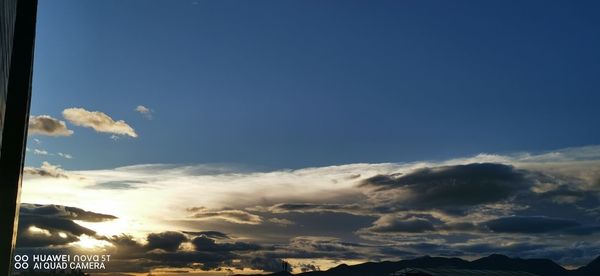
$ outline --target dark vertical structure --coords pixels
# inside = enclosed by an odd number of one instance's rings
[[[16,232],[18,224],[19,204],[19,196],[25,149],[31,92],[31,87],[37,0],[0,0],[0,133],[0,236],[0,274],[10,275],[11,257],[16,238]]]

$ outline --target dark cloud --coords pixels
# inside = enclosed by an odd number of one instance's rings
[[[365,180],[358,185],[367,197],[364,201],[352,203],[282,202],[259,210],[273,214],[282,214],[293,219],[299,225],[304,225],[299,216],[308,216],[314,221],[325,214],[338,217],[343,214],[376,218],[369,225],[353,232],[365,240],[388,244],[369,251],[361,247],[343,246],[338,240],[295,238],[285,248],[270,253],[272,257],[293,258],[347,258],[368,256],[371,260],[381,256],[412,257],[433,252],[445,256],[472,256],[478,254],[502,253],[516,255],[520,252],[529,257],[549,256],[549,252],[567,244],[570,236],[592,235],[600,232],[600,225],[595,220],[598,216],[598,194],[589,189],[591,182],[574,175],[564,175],[558,172],[528,169],[518,169],[508,165],[484,163],[426,168],[402,174],[379,175]],[[555,260],[571,253],[552,253]],[[586,251],[581,259],[589,259],[592,253]],[[341,234],[331,234],[337,238]]]
[[[548,245],[537,243],[519,241],[506,244],[499,244],[487,242],[485,243],[481,242],[469,243],[461,245],[452,246],[464,254],[477,254],[482,255],[497,254],[514,255],[516,254],[524,256],[528,253],[543,251],[548,248]]]
[[[114,245],[114,250],[110,253],[117,259],[121,258],[124,259],[132,259],[139,258],[143,257],[148,249],[142,244],[135,240],[132,236],[124,234],[119,235],[115,235],[111,237],[106,238],[107,241]]]
[[[580,224],[574,220],[568,219],[537,216],[523,217],[525,216],[515,216],[511,217],[503,217],[485,222],[484,225],[494,232],[507,233],[540,233],[551,232],[573,227],[579,226]]]
[[[168,232],[156,233],[152,233],[147,236],[147,243],[146,247],[150,249],[150,250],[155,249],[160,249],[164,250],[168,252],[173,252],[177,250],[181,244],[183,242],[187,240],[186,236],[179,232],[167,231]]]
[[[35,216],[56,217],[74,220],[79,220],[91,222],[98,222],[112,220],[117,219],[117,217],[112,215],[97,213],[89,211],[84,210],[79,208],[59,205],[48,205],[36,204],[22,203],[20,209],[20,214],[26,216]]]
[[[583,225],[576,227],[566,229],[562,232],[566,234],[582,236],[589,235],[597,233],[600,233],[600,225],[598,224],[593,224],[589,225]]]
[[[310,213],[337,212],[363,215],[373,213],[365,208],[365,207],[358,204],[326,204],[304,203],[279,203],[281,204],[276,204],[268,208],[268,211],[275,213],[286,213],[291,212]]]
[[[199,236],[192,239],[191,242],[194,246],[194,248],[198,251],[220,252],[227,251],[247,251],[258,250],[262,248],[255,244],[246,243],[242,242],[228,243],[218,243],[213,239],[209,238],[205,236]]]
[[[24,219],[18,222],[20,228],[17,235],[16,247],[41,247],[61,245],[65,245],[69,243],[79,241],[78,233],[87,233],[91,235],[95,234],[92,230],[76,225],[72,221],[60,219],[51,221],[47,219],[43,219],[40,221],[36,220],[35,223],[28,219]]]
[[[572,204],[581,201],[586,198],[589,194],[589,192],[573,188],[566,185],[562,185],[550,191],[541,193],[538,194],[538,200],[543,200],[550,201],[561,204]]]
[[[95,231],[79,225],[72,220],[79,220],[93,222],[97,222],[116,219],[115,216],[87,211],[78,208],[58,205],[49,205],[29,204],[25,203],[21,205],[20,211],[17,246],[28,247],[41,247],[55,245],[64,245],[73,242],[78,241],[80,235],[96,236]]]
[[[30,116],[29,122],[28,133],[34,135],[60,136],[69,136],[73,134],[73,131],[68,129],[65,122],[52,117],[47,115],[40,115],[38,116]]]
[[[235,255],[225,251],[221,252],[210,252],[184,251],[179,248],[183,234],[176,232],[150,233],[147,237],[147,244],[143,244],[139,242],[131,236],[127,235],[116,235],[105,239],[113,245],[106,253],[111,255],[111,262],[108,268],[110,271],[131,272],[147,272],[154,268],[163,267],[208,269],[225,261],[230,260],[236,257]]]
[[[117,218],[116,216],[104,214],[96,213],[88,211],[83,210],[78,208],[65,206],[65,211],[72,215],[69,217],[75,220],[79,220],[91,222],[98,222],[112,220]]]
[[[529,189],[531,182],[522,171],[517,170],[507,165],[487,163],[476,163],[472,164],[420,169],[408,174],[398,176],[390,175],[379,175],[365,180],[360,186],[372,189],[381,196],[389,195],[397,199],[394,203],[406,208],[421,209],[439,209],[449,211],[455,209],[461,209],[481,204],[492,203],[507,199],[521,190]]]
[[[256,268],[265,266],[259,262],[251,261],[257,256],[248,256],[240,254],[242,253],[252,253],[260,250],[263,248],[255,244],[241,242],[219,243],[205,235],[194,237],[190,242],[194,246],[194,250],[184,249],[180,248],[180,244],[188,240],[183,233],[169,231],[160,233],[152,233],[147,236],[148,243],[144,245],[138,242],[130,236],[124,235],[118,236],[114,236],[108,239],[114,246],[112,253],[116,261],[129,266],[130,271],[147,271],[153,268],[160,267],[191,268],[195,269],[208,270],[217,269],[223,266],[231,266],[236,267],[243,263],[248,267]],[[220,233],[215,231],[204,231],[201,233]],[[234,260],[238,261],[236,264]]]

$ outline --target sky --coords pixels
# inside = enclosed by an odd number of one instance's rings
[[[68,148],[78,160],[64,161],[63,167],[76,169],[108,168],[139,163],[233,163],[264,169],[296,168],[362,162],[403,162],[426,159],[443,159],[486,152],[540,151],[593,144],[600,140],[598,94],[600,63],[597,3],[582,1],[567,3],[487,1],[483,3],[443,1],[243,1],[66,1],[40,1],[36,42],[32,115],[49,115],[59,119],[63,109],[77,107],[103,112],[118,120],[126,120],[140,135],[135,139],[123,139],[116,143],[88,129],[77,129],[70,139],[46,139],[46,149],[56,151]],[[134,111],[139,104],[155,110],[153,120],[148,121]],[[33,157],[27,161],[39,166],[43,160]]]
[[[519,257],[547,257],[567,266],[581,266],[600,254],[599,234],[600,173],[599,126],[600,21],[597,2],[499,1],[115,1],[40,0],[38,13],[31,110],[18,248],[22,250],[78,250],[115,253],[114,271],[146,272],[157,267],[201,271],[218,269],[249,272],[277,270],[282,259],[291,263],[294,271],[325,269],[338,264],[406,258],[428,254],[472,258],[498,252]]]

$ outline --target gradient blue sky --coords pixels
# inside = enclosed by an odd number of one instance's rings
[[[132,126],[140,136],[112,141],[107,134],[99,134],[90,129],[68,126],[76,132],[72,137],[38,137],[43,144],[28,147],[73,154],[74,160],[28,154],[27,164],[37,166],[46,159],[69,169],[111,168],[124,165],[148,163],[234,163],[265,170],[362,162],[398,162],[418,160],[439,160],[483,152],[504,153],[527,151],[533,152],[595,144],[600,140],[600,77],[600,3],[591,1],[141,1],[118,1],[40,0],[39,7],[31,115],[47,114],[60,119],[63,108],[76,107],[101,111]],[[147,120],[133,110],[139,104],[154,109],[154,120]]]

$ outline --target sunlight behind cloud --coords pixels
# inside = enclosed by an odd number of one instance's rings
[[[28,228],[28,231],[34,234],[44,235],[47,236],[51,236],[51,234],[48,230],[40,228],[33,226],[32,226]]]
[[[71,243],[71,245],[82,248],[83,249],[97,249],[101,248],[112,247],[113,245],[107,241],[101,240],[96,239],[87,235],[81,235],[78,241]]]

